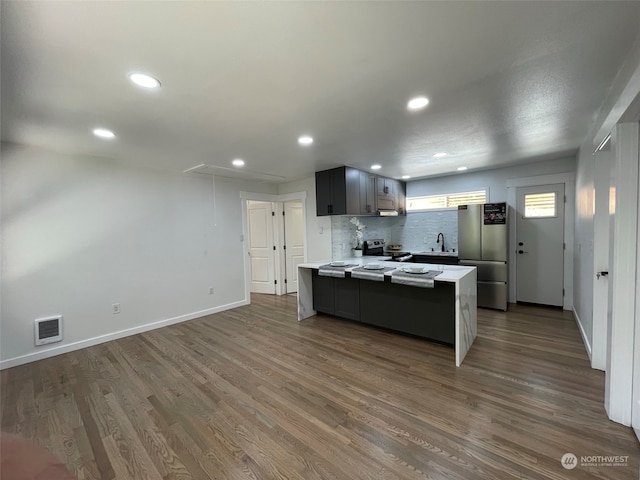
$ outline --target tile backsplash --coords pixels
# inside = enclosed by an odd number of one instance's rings
[[[410,213],[406,216],[390,217],[374,217],[362,216],[357,218],[366,226],[364,233],[364,239],[383,238],[387,244],[402,244],[402,251],[420,252],[440,249],[440,245],[436,243],[438,233],[443,233],[446,250],[458,249],[457,240],[457,209],[444,210]],[[332,258],[337,259],[352,256],[352,250],[355,245],[355,226],[350,223],[351,216],[332,216],[331,220],[332,230]]]

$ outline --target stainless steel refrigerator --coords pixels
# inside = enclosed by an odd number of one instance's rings
[[[508,283],[508,240],[507,203],[491,203],[487,204],[463,205],[458,207],[458,235],[459,265],[477,266],[477,282],[478,306],[503,310],[507,311]]]

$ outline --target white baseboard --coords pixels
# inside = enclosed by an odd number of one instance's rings
[[[575,309],[575,308],[572,309],[574,316],[575,320],[578,326],[584,344],[590,360],[591,360],[592,356],[592,348],[589,342],[578,315]]]
[[[167,319],[157,321],[131,328],[103,335],[98,336],[64,345],[54,347],[0,361],[0,370],[13,367],[77,350],[125,337],[149,331],[220,312],[246,305],[251,302],[247,299],[220,306]]]

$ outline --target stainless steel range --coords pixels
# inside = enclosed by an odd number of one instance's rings
[[[374,239],[372,240],[365,240],[363,244],[363,256],[384,256],[384,247],[385,243],[383,239]]]
[[[402,251],[389,251],[385,252],[385,243],[383,239],[374,239],[364,241],[363,254],[365,256],[392,256],[391,261],[408,262],[413,261],[413,257],[410,252]]]

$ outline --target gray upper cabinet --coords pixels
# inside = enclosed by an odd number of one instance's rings
[[[382,177],[376,177],[376,196],[377,208],[380,210],[397,210],[397,199],[396,192],[398,189],[398,181],[393,179]]]
[[[316,194],[317,216],[330,215],[359,214],[360,208],[360,171],[349,167],[337,167],[339,168],[316,172]]]
[[[396,207],[398,211],[399,215],[406,215],[406,182],[402,181],[396,181]]]
[[[405,199],[406,183],[400,181],[378,176],[369,172],[362,171],[349,167],[344,166],[328,170],[316,172],[316,203],[318,216],[335,215],[377,215],[379,210],[397,210],[402,215],[406,214]]]
[[[371,215],[376,213],[377,211],[375,184],[376,180],[376,175],[364,171],[360,171],[360,215]]]
[[[395,189],[395,182],[397,181],[389,178],[377,176],[376,180],[376,189],[379,196],[389,195],[393,196]]]
[[[317,215],[319,216],[331,214],[333,209],[333,188],[334,190],[333,174],[331,170],[327,170],[325,171],[316,172],[315,176],[316,178],[316,197]],[[340,187],[336,184],[336,188]]]

